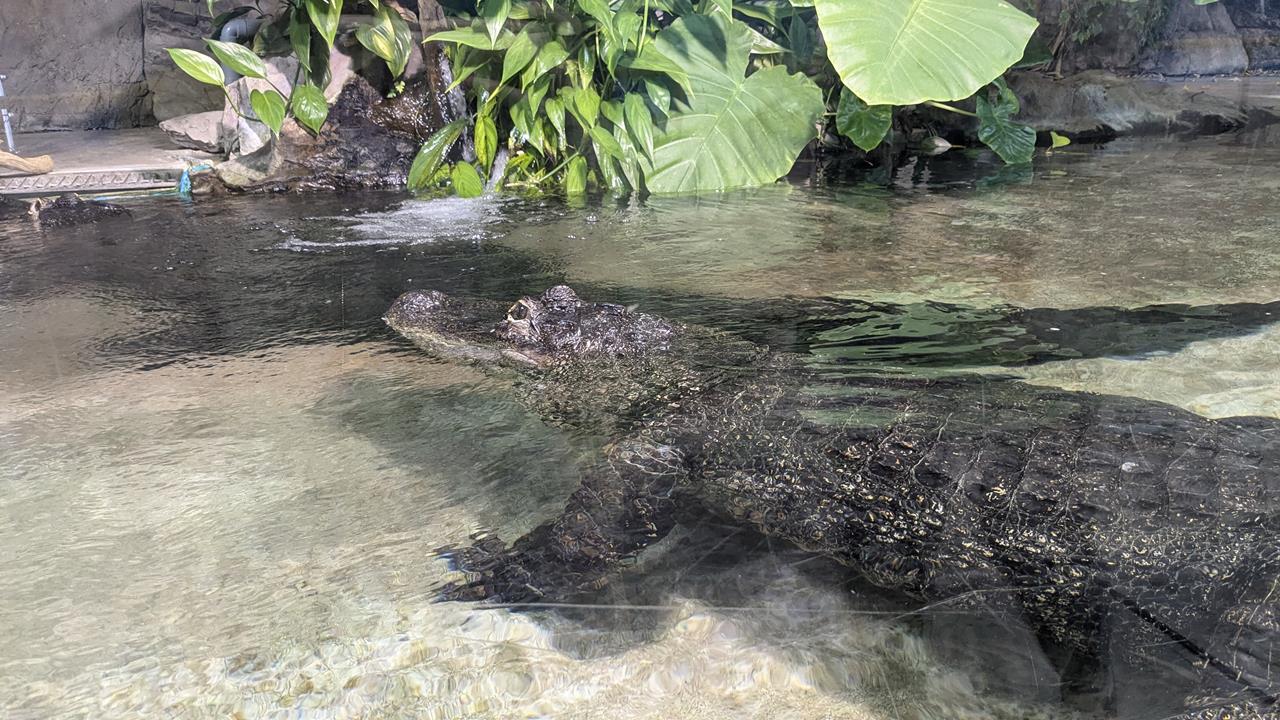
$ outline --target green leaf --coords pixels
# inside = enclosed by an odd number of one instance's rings
[[[624,112],[622,103],[618,101],[611,100],[601,102],[600,107],[600,114],[610,123],[615,126],[620,126],[624,124]]]
[[[550,71],[560,66],[568,58],[570,53],[559,39],[553,39],[542,45],[532,62],[525,70],[521,78],[522,87],[527,87]]]
[[[314,132],[319,133],[328,115],[328,107],[323,91],[312,85],[304,84],[293,88],[291,103],[293,112],[299,121]]]
[[[588,167],[586,159],[580,155],[576,155],[567,162],[564,177],[564,186],[566,194],[573,196],[585,193],[587,184],[587,175]]]
[[[1050,131],[1051,149],[1055,149],[1067,146],[1071,144],[1070,138],[1059,134],[1053,131]]]
[[[770,39],[766,36],[753,28],[752,31],[753,42],[751,52],[758,55],[769,55],[782,54],[788,52],[786,48]]]
[[[197,51],[177,48],[170,48],[166,50],[177,66],[189,76],[202,83],[224,87],[224,74],[220,65],[213,59]]]
[[[495,121],[489,114],[482,114],[477,118],[474,131],[474,142],[477,161],[481,167],[488,168],[496,154],[498,143],[498,132]]]
[[[589,134],[598,152],[602,151],[603,153],[620,161],[625,160],[625,156],[620,145],[610,132],[600,125],[596,125],[591,127]]]
[[[976,99],[976,110],[979,120],[978,138],[1006,162],[1010,164],[1030,163],[1034,154],[1036,135],[1034,128],[1012,121],[1008,104],[991,104],[986,98],[979,95]]]
[[[613,24],[613,20],[614,14],[607,0],[579,0],[578,5],[580,9],[592,17],[605,31],[610,38],[615,37],[615,32]]]
[[[687,69],[673,59],[662,49],[657,47],[657,43],[646,43],[637,55],[626,54],[618,60],[618,66],[634,70],[657,72],[665,74],[674,80],[688,93],[692,94]]]
[[[474,166],[466,162],[458,162],[454,166],[450,176],[455,193],[460,197],[467,198],[480,197],[484,192],[484,182]]]
[[[803,148],[816,134],[816,127],[825,108],[820,89],[801,74],[790,75],[782,66],[769,67],[746,77],[752,35],[745,24],[722,17],[693,15],[679,19],[658,34],[653,43],[687,70],[693,94],[686,108],[671,114],[663,132],[655,138],[652,165],[644,180],[652,193],[712,191],[767,184],[787,173]]]
[[[558,135],[558,146],[562,148],[565,146],[565,108],[563,102],[558,98],[548,98],[544,104],[544,111],[548,119]]]
[[[393,77],[398,77],[404,73],[412,48],[412,35],[407,23],[390,6],[383,6],[378,11],[373,22],[362,25],[356,30],[356,36],[361,44],[386,62]]]
[[[802,67],[808,65],[812,59],[814,44],[811,32],[809,27],[800,14],[796,13],[791,18],[787,35],[792,54],[797,64]]]
[[[447,124],[438,130],[424,142],[412,163],[408,177],[408,188],[415,191],[423,189],[440,168],[447,150],[461,137],[467,122],[465,118],[460,118]]]
[[[266,66],[262,59],[246,47],[238,44],[209,39],[205,39],[206,43],[220,61],[234,71],[242,76],[261,79],[266,79]]]
[[[300,64],[304,71],[310,72],[311,64],[311,27],[304,9],[298,8],[291,14],[288,32],[291,47]]]
[[[511,10],[510,0],[481,0],[478,9],[480,17],[484,19],[484,23],[491,42],[496,42],[503,29]]]
[[[649,101],[658,112],[665,117],[669,114],[672,99],[671,92],[666,86],[659,82],[650,78],[645,78],[643,83]]]
[[[842,91],[836,114],[836,126],[838,131],[849,139],[858,147],[868,153],[880,144],[890,128],[892,120],[892,107],[887,105],[868,106],[847,88]]]
[[[643,96],[637,93],[628,93],[624,99],[624,111],[626,128],[635,143],[649,160],[653,160],[653,143],[654,123],[646,102]]]
[[[514,41],[516,36],[508,30],[503,30],[496,39],[491,38],[483,28],[471,27],[438,32],[426,38],[425,42],[437,41],[442,42],[448,42],[484,50],[506,50]]]
[[[283,127],[286,111],[286,102],[282,95],[274,90],[262,91],[253,89],[250,96],[250,104],[255,115],[275,133],[279,133]]]
[[[783,0],[771,0],[766,2],[755,1],[751,2],[738,2],[734,4],[734,12],[766,23],[778,30],[786,30],[783,21],[795,14],[791,4]]]
[[[589,86],[578,90],[573,95],[573,100],[580,120],[586,128],[594,126],[598,120],[601,99],[594,87]]]
[[[870,105],[909,105],[931,100],[950,101],[969,97],[1018,61],[1037,24],[1036,20],[1001,0],[814,0],[820,26],[830,60],[845,85]]]
[[[313,24],[328,46],[332,46],[336,36],[339,23],[341,16],[343,0],[305,0],[305,6],[308,14]]]
[[[511,78],[522,71],[534,58],[538,53],[539,49],[532,37],[530,31],[530,26],[526,26],[516,37],[505,53],[503,60],[502,73],[500,83],[504,84]]]

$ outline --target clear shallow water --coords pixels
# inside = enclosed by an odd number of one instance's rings
[[[838,297],[905,307],[915,327],[932,327],[936,307],[1130,308],[1170,302],[1196,306],[1280,301],[1280,146],[1263,135],[1070,149],[1023,175],[954,158],[901,172],[887,188],[849,178],[817,188],[786,186],[717,197],[578,206],[513,199],[419,202],[393,194],[136,202],[133,221],[41,233],[19,224],[0,228],[0,509],[0,714],[13,717],[676,717],[867,718],[1070,717],[1053,670],[1026,629],[941,609],[921,611],[852,582],[822,562],[725,527],[688,527],[651,550],[589,608],[524,613],[434,602],[434,588],[452,575],[434,551],[485,530],[509,539],[554,515],[603,439],[567,435],[520,409],[498,381],[424,358],[390,335],[378,318],[397,293],[417,287],[507,298],[567,280],[584,296],[626,302],[784,345],[806,345],[804,322],[760,309],[781,297]],[[1264,321],[1235,331],[1149,344],[1157,351],[1135,355],[1118,324],[1079,357],[1016,368],[964,363],[966,371],[1022,375],[1035,382],[1151,398],[1214,416],[1280,413],[1280,334]],[[1142,717],[1146,690],[1120,692],[1119,715]]]

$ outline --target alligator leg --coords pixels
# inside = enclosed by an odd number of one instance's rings
[[[489,600],[508,603],[552,601],[600,586],[619,565],[666,535],[675,524],[675,490],[686,469],[681,454],[674,448],[639,438],[619,441],[608,448],[605,461],[588,473],[581,486],[571,495],[561,516],[534,529],[507,548],[497,549],[481,544],[451,554],[468,578],[466,582],[450,584],[442,591],[446,600]]]

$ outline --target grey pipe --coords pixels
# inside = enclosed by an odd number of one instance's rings
[[[251,38],[256,34],[263,21],[261,17],[250,18],[245,14],[226,23],[221,30],[218,39],[225,42],[238,43]],[[223,64],[224,82],[229,84],[242,77]]]

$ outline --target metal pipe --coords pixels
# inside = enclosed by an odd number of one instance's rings
[[[10,116],[8,110],[4,108],[0,108],[0,118],[3,122],[6,144],[8,152],[17,154],[14,142],[13,133],[10,121]],[[0,74],[0,99],[5,96],[3,81],[7,76]]]
[[[222,28],[218,39],[225,42],[238,43],[253,37],[263,22],[261,18],[250,18],[245,15],[228,21]],[[224,82],[228,84],[238,79],[240,75],[223,64]]]

